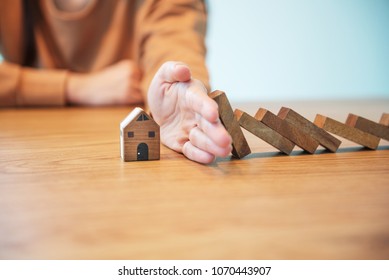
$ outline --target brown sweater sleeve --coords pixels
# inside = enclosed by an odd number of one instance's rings
[[[23,40],[22,36],[23,32],[22,2],[19,0],[8,1],[2,1],[2,8],[0,12],[0,48],[5,60],[0,63],[0,107],[29,106],[56,106],[65,104],[65,85],[67,72],[63,70],[41,70],[19,66],[21,65],[23,51],[22,50]]]
[[[198,0],[171,0],[167,1],[147,0],[139,11],[135,25],[135,46],[136,52],[135,56],[139,59],[138,63],[143,71],[142,90],[146,95],[150,82],[158,69],[165,61],[181,61],[189,65],[192,72],[192,77],[201,80],[209,89],[209,83],[208,72],[205,63],[206,48],[205,45],[206,21],[206,13],[204,1]]]
[[[51,70],[37,69],[22,67],[16,64],[5,62],[0,63],[0,107],[21,106],[60,106],[65,105],[65,84],[67,76],[67,71],[63,70]]]

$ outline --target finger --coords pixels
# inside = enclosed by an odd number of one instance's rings
[[[193,146],[194,146],[204,151],[219,157],[224,157],[230,154],[231,150],[232,150],[232,146],[230,145],[223,147],[220,146],[213,142],[199,127],[195,127],[190,131],[189,135],[189,139]]]
[[[196,81],[192,86],[187,89],[186,97],[186,106],[191,109],[198,114],[210,122],[217,122],[219,118],[218,109],[218,104],[207,95],[207,91],[204,85],[200,81]]]
[[[103,71],[112,72],[112,70],[115,74],[115,77],[122,78],[137,79],[138,81],[141,77],[141,75],[140,70],[133,61],[126,59],[118,62],[103,69]]]
[[[159,69],[156,75],[162,82],[174,83],[175,82],[185,82],[190,80],[191,78],[191,73],[189,67],[183,63],[179,62],[172,61],[168,61],[163,64]]]
[[[183,153],[187,158],[200,163],[207,164],[213,162],[215,158],[215,156],[196,147],[189,141],[184,144],[182,149]]]
[[[204,118],[197,114],[196,117],[196,121],[198,126],[202,131],[205,134],[217,145],[224,148],[231,146],[232,142],[231,136],[229,134],[219,119],[216,122],[212,123],[208,121]]]

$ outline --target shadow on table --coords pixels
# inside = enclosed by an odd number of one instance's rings
[[[298,151],[293,151],[289,156],[281,152],[262,152],[252,153],[241,159],[233,157],[219,158],[215,161],[214,165],[217,165],[218,163],[235,161],[242,161],[261,158],[285,157],[290,156],[310,156],[311,154],[302,150],[296,150]],[[349,153],[358,152],[371,151],[375,151],[368,148],[363,147],[359,146],[354,147],[342,147],[338,149],[336,153]],[[322,148],[317,150],[313,155],[328,154],[335,154],[327,149]],[[389,146],[380,146],[375,150],[389,150]]]

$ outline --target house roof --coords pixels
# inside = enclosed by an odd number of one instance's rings
[[[137,119],[139,115],[143,114],[145,115],[151,120],[155,123],[156,123],[142,108],[138,107],[136,107],[131,113],[127,115],[127,116],[120,124],[120,129],[122,130],[129,124],[133,121]]]

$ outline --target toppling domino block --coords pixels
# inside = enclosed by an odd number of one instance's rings
[[[359,144],[365,147],[372,149],[377,149],[380,139],[380,138],[363,131],[347,125],[332,119],[318,114],[315,119],[314,123],[318,126],[330,132],[342,137]]]
[[[290,108],[282,107],[277,116],[286,121],[302,130],[305,134],[309,135],[315,139],[321,145],[332,152],[336,152],[341,143],[341,141],[331,135],[324,130],[297,113]]]
[[[379,122],[381,124],[387,126],[389,126],[389,114],[387,113],[383,113]]]
[[[288,139],[307,152],[313,154],[316,150],[319,144],[319,142],[309,135],[305,133],[300,129],[296,126],[282,119],[276,115],[265,109],[261,108],[256,112],[255,118],[259,121]]]
[[[291,153],[295,144],[307,152],[314,154],[319,144],[331,151],[335,153],[342,142],[328,132],[335,134],[371,149],[376,149],[381,138],[388,140],[389,118],[389,114],[385,113],[383,114],[379,123],[376,123],[358,116],[350,114],[346,124],[344,124],[332,119],[318,114],[313,123],[291,109],[282,106],[277,116],[267,110],[260,108],[254,117],[238,109],[234,112],[225,93],[221,91],[217,90],[208,95],[219,105],[219,116],[222,123],[232,138],[232,144],[233,148],[232,153],[236,158],[241,158],[251,153],[250,148],[240,127],[242,127],[281,151],[287,154]]]
[[[384,139],[389,141],[389,127],[379,123],[374,122],[365,118],[353,114],[349,114],[347,120],[346,119],[346,124],[350,126],[361,130],[368,133]]]
[[[215,100],[218,105],[219,116],[222,123],[230,135],[232,139],[232,148],[233,146],[232,154],[238,158],[242,158],[247,155],[251,153],[251,151],[246,139],[245,138],[240,126],[233,112],[233,110],[225,93],[221,91],[217,90],[210,93],[209,96],[214,100]]]
[[[240,110],[236,109],[234,113],[240,125],[241,126],[261,139],[278,149],[284,153],[289,155],[292,151],[295,145],[291,141],[284,137],[276,131],[266,125],[255,119],[255,118]]]

